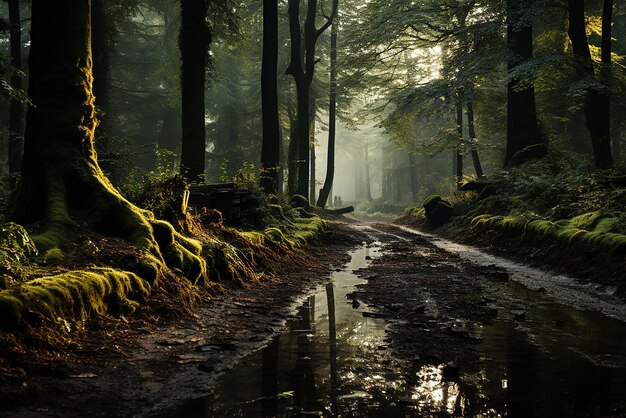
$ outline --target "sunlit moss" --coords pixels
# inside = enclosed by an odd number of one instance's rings
[[[602,218],[595,212],[576,217],[570,220],[564,220],[557,222],[546,220],[537,220],[527,221],[523,218],[510,215],[506,217],[485,214],[475,217],[471,221],[471,227],[479,229],[493,229],[507,234],[522,235],[525,239],[536,240],[544,240],[553,241],[577,251],[586,251],[594,248],[619,253],[626,253],[626,235],[609,232],[619,224],[619,218]],[[571,225],[583,226],[589,228],[595,227],[593,231],[577,228]]]
[[[15,286],[0,292],[0,327],[5,330],[15,330],[25,320],[52,324],[59,318],[80,323],[91,317],[106,313],[121,314],[131,313],[150,293],[152,286],[134,273],[106,268],[88,270],[74,271],[54,276],[38,278],[23,284]]]

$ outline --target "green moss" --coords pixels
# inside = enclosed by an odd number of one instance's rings
[[[604,216],[599,210],[594,212],[586,213],[572,218],[568,223],[568,227],[573,228],[587,230],[592,230],[594,225]]]
[[[613,232],[617,231],[620,224],[620,219],[613,217],[606,217],[608,218],[603,218],[599,220],[593,229],[593,232],[604,233]]]
[[[23,322],[42,322],[51,325],[61,320],[80,324],[89,318],[107,313],[117,314],[128,314],[137,308],[138,302],[144,300],[149,294],[152,288],[149,284],[134,273],[105,268],[86,271],[74,271],[54,276],[38,278],[22,285],[14,286],[0,293],[0,326],[5,330],[14,330]]]
[[[63,261],[64,257],[63,251],[59,248],[58,247],[54,247],[49,249],[44,253],[44,263],[51,265],[55,265],[59,264]]]

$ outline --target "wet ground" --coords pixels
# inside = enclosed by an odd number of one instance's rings
[[[612,289],[582,284],[568,277],[554,275],[402,227],[381,224],[357,227],[372,239],[352,252],[350,263],[305,300],[283,330],[265,348],[247,356],[219,379],[218,384],[204,395],[147,415],[158,417],[262,417],[319,416],[370,417],[451,416],[599,416],[626,416],[626,310]]]
[[[510,261],[407,228],[382,223],[345,226],[328,240],[329,251],[315,253],[316,258],[294,259],[284,278],[260,289],[232,291],[200,312],[194,323],[173,323],[143,335],[120,336],[100,349],[117,347],[118,355],[100,355],[101,364],[94,364],[90,351],[66,364],[67,372],[35,380],[42,390],[54,390],[55,397],[12,412],[8,416],[278,417],[409,417],[416,416],[607,417],[626,416],[626,307],[611,287],[593,285]],[[310,288],[317,285],[292,306],[293,296]],[[330,263],[335,266],[329,281],[326,277]]]

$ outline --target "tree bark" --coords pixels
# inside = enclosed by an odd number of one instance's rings
[[[181,159],[181,173],[191,182],[203,182],[205,173],[205,150],[206,144],[205,121],[205,94],[206,66],[210,43],[212,39],[210,31],[206,23],[207,9],[207,0],[181,0],[181,24],[179,40],[179,46],[181,53],[181,83],[182,105],[182,136]]]
[[[460,149],[463,138],[463,111],[462,106],[460,100],[456,107],[457,117],[456,116],[457,122],[458,144],[454,154],[455,164],[454,163],[455,171],[455,179],[457,190],[460,190],[463,180],[463,155]]]
[[[507,147],[505,159],[505,166],[509,166],[513,156],[519,151],[529,146],[542,143],[538,122],[535,98],[535,91],[532,85],[520,89],[519,80],[512,79],[508,83],[507,132]],[[507,32],[508,38],[507,43],[509,51],[508,66],[509,72],[515,70],[517,66],[533,58],[533,31],[532,12],[534,0],[507,0]]]
[[[599,169],[611,169],[613,165],[610,142],[610,128],[607,124],[607,118],[603,115],[608,114],[606,95],[598,90],[589,90],[584,99],[583,109],[586,117],[586,124],[590,133],[594,157],[595,167]],[[569,22],[568,34],[572,44],[572,48],[577,60],[576,64],[577,70],[581,77],[595,78],[593,65],[586,30],[585,9],[584,0],[568,0]]]
[[[276,195],[279,191],[280,138],[279,127],[278,100],[278,83],[277,79],[278,65],[278,3],[274,0],[263,0],[263,51],[261,83],[262,97],[262,107],[263,135],[261,155],[261,166],[263,171],[261,179],[261,186],[265,193]]]
[[[310,90],[314,75],[315,63],[315,49],[318,38],[331,24],[336,15],[338,6],[338,0],[333,0],[333,9],[331,15],[320,29],[316,29],[317,8],[318,0],[308,0],[307,14],[304,24],[304,49],[302,45],[302,37],[300,23],[300,0],[288,0],[288,9],[291,43],[291,61],[286,73],[293,76],[296,83],[298,111],[297,123],[298,127],[299,149],[297,194],[307,197],[309,186],[309,175],[310,155],[309,151],[310,123],[308,118],[310,113]]]
[[[137,273],[147,280],[155,281],[166,258],[171,267],[179,268],[192,280],[206,274],[206,263],[199,255],[177,245],[178,237],[169,223],[154,221],[153,215],[134,206],[121,196],[103,174],[98,164],[93,139],[97,123],[92,88],[93,84],[91,38],[91,0],[65,0],[61,3],[47,0],[32,0],[31,46],[29,60],[29,96],[33,104],[28,110],[26,119],[25,148],[21,182],[10,219],[25,225],[37,223],[44,227],[43,232],[32,237],[40,252],[59,246],[73,236],[78,227],[74,219],[79,215],[81,223],[107,234],[122,237],[144,250],[137,264]],[[174,248],[178,258],[168,256],[169,251]]]
[[[418,185],[417,170],[415,155],[411,153],[408,153],[410,176],[411,184],[411,188],[412,202],[417,203],[419,187]]]
[[[22,134],[23,104],[17,99],[12,99],[10,103],[8,150],[8,166],[10,174],[15,174],[19,172],[22,164],[23,146]],[[8,0],[9,15],[10,37],[11,65],[17,70],[21,70],[22,66],[21,20],[18,0]],[[14,89],[22,90],[22,79],[20,75],[16,73],[11,78],[11,84]]]
[[[310,119],[311,123],[310,134],[309,146],[310,150],[310,181],[309,202],[316,202],[316,160],[315,139],[316,119],[315,121],[316,105],[316,100],[313,96],[311,99],[311,114]]]
[[[329,122],[327,160],[327,170],[323,188],[320,191],[320,195],[316,206],[323,208],[326,206],[331,191],[334,178],[335,164],[336,121],[337,78],[337,51],[338,29],[338,19],[336,18],[333,23],[331,28],[330,82],[329,107]]]
[[[297,186],[299,165],[298,162],[299,149],[298,130],[297,117],[295,114],[291,104],[287,108],[290,125],[290,140],[288,148],[288,192],[290,196],[297,194]]]
[[[474,112],[473,102],[469,101],[467,105],[468,134],[472,145],[471,154],[474,167],[477,177],[480,180],[484,178],[484,174],[480,160],[478,151],[476,147],[477,140],[475,127]]]
[[[373,199],[371,192],[371,180],[370,173],[369,152],[369,148],[367,140],[365,142],[364,160],[365,168],[365,196],[368,201],[372,203]]]
[[[92,21],[92,44],[93,66],[94,80],[93,89],[99,122],[97,132],[98,136],[107,136],[106,129],[109,120],[108,113],[110,101],[111,64],[110,60],[112,50],[115,45],[115,40],[113,30],[113,24],[105,10],[105,0],[93,0]]]

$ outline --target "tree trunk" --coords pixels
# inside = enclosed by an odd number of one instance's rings
[[[182,137],[181,160],[181,172],[189,181],[203,183],[205,174],[205,149],[206,145],[205,120],[205,88],[206,66],[211,38],[211,33],[206,23],[207,9],[207,0],[181,0],[181,23],[179,41],[179,46],[181,53],[181,83],[182,105]]]
[[[124,238],[143,249],[137,264],[137,271],[143,278],[155,281],[167,258],[171,266],[181,269],[191,280],[206,276],[206,263],[199,255],[177,245],[179,236],[168,223],[153,220],[153,215],[132,205],[117,192],[103,174],[98,164],[93,141],[97,121],[94,107],[91,43],[91,0],[66,1],[61,4],[47,0],[32,0],[31,46],[29,60],[29,96],[34,104],[27,111],[24,156],[21,181],[11,219],[22,224],[41,223],[45,231],[32,237],[40,252],[59,246],[79,230],[74,218],[79,215],[82,229],[83,223],[104,233]],[[178,253],[178,261],[171,257],[169,251]]]
[[[513,156],[519,151],[529,146],[542,143],[537,116],[534,87],[532,85],[520,88],[518,80],[512,79],[508,83],[507,132],[507,147],[504,166],[509,165]],[[533,58],[533,30],[532,13],[534,0],[507,0],[507,31],[508,39],[507,43],[509,52],[508,65],[509,73],[524,62]]]
[[[300,0],[288,0],[288,10],[291,44],[291,61],[286,73],[293,76],[296,84],[298,109],[298,127],[299,149],[297,194],[304,196],[308,195],[309,183],[309,149],[310,123],[308,117],[310,113],[310,91],[316,62],[315,55],[315,49],[318,38],[331,24],[336,15],[338,6],[338,0],[333,0],[333,10],[326,22],[320,29],[316,29],[317,8],[318,0],[308,0],[307,14],[304,25],[304,48],[302,48],[302,37],[300,23]]]
[[[299,147],[297,118],[294,112],[291,103],[288,107],[288,113],[290,124],[290,140],[288,150],[288,192],[290,196],[297,194],[297,185],[299,164],[298,163]]]
[[[417,203],[419,187],[418,185],[417,170],[415,155],[411,153],[408,153],[409,163],[410,176],[411,184],[411,188],[412,202]]]
[[[456,107],[457,115],[457,127],[458,139],[459,143],[456,150],[454,155],[455,163],[454,165],[455,169],[455,179],[457,190],[460,190],[463,180],[463,156],[460,149],[463,138],[463,111],[461,103],[459,102]]]
[[[310,150],[310,181],[309,202],[316,202],[316,163],[315,136],[316,122],[315,118],[316,108],[316,99],[313,97],[311,100],[311,114],[310,119],[311,123],[310,134],[309,146]]]
[[[335,164],[336,121],[337,78],[337,56],[338,20],[336,18],[332,25],[331,32],[331,36],[330,75],[329,115],[328,147],[327,164],[326,175],[323,188],[321,189],[319,198],[317,202],[317,206],[323,208],[326,206],[331,191],[334,178]]]
[[[261,83],[262,97],[262,107],[263,135],[261,155],[261,166],[263,171],[261,179],[261,186],[266,194],[271,194],[275,195],[279,193],[280,134],[278,107],[278,85],[277,81],[278,61],[278,3],[274,0],[263,0],[263,51]]]
[[[477,148],[476,149],[477,140],[475,126],[474,113],[473,102],[469,101],[467,105],[468,135],[469,133],[470,142],[472,145],[471,153],[474,167],[476,172],[477,177],[479,180],[483,179],[484,175]]]
[[[364,160],[365,170],[365,196],[369,203],[373,201],[371,191],[371,180],[370,173],[369,152],[369,148],[367,140],[365,142]]]
[[[599,169],[611,169],[613,165],[610,142],[610,118],[607,118],[610,110],[609,102],[610,97],[607,101],[607,95],[597,90],[589,90],[585,96],[583,108],[586,118],[586,124],[590,133],[594,157],[595,167]],[[568,0],[569,22],[568,34],[571,41],[574,54],[577,59],[576,66],[580,77],[594,77],[594,70],[586,30],[585,9],[584,0]],[[610,54],[610,44],[608,50]]]
[[[10,174],[19,173],[22,163],[23,148],[22,133],[23,106],[19,99],[12,99],[10,103],[8,150],[8,166]],[[9,13],[10,37],[11,65],[17,70],[21,70],[22,64],[21,20],[18,0],[8,0]],[[11,84],[14,89],[22,90],[22,79],[20,75],[16,73],[11,78]]]
[[[613,145],[612,149],[615,162],[619,163],[621,159],[621,154],[622,142],[621,129],[618,123],[615,123],[613,131],[614,131],[613,138]]]
[[[107,136],[108,114],[110,99],[111,65],[110,59],[112,50],[115,46],[115,42],[113,30],[113,24],[110,19],[105,10],[105,0],[93,0],[92,23],[92,43],[93,65],[94,82],[93,86],[99,123],[97,129],[97,136]]]

